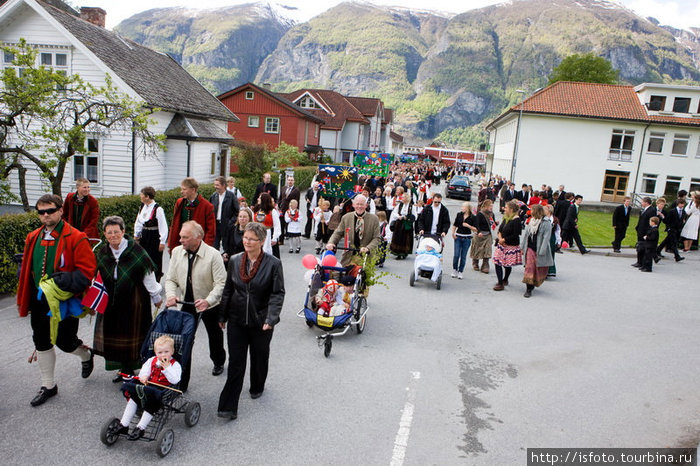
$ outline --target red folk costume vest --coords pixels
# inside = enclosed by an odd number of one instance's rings
[[[151,364],[151,372],[148,381],[162,385],[170,386],[170,383],[167,378],[163,372],[163,368],[157,365],[157,357],[153,357]],[[171,358],[170,363],[171,365],[175,363],[175,360]]]

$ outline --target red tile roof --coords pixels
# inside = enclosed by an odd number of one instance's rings
[[[399,142],[403,142],[404,140],[403,136],[400,135],[400,134],[393,132],[395,131],[390,131],[390,138],[395,141]]]
[[[389,124],[393,122],[393,110],[391,109],[385,108],[384,111],[384,118],[382,122],[382,124]]]
[[[520,104],[512,107],[490,123],[487,128],[492,126],[507,115],[522,110],[526,113],[558,115],[586,118],[606,119],[643,122],[648,123],[666,123],[674,125],[700,126],[700,119],[696,118],[679,117],[658,115],[649,115],[641,102],[632,86],[560,81],[537,92]]]
[[[376,98],[356,97],[347,97],[347,100],[354,106],[366,117],[372,117],[376,115],[379,107],[382,105],[382,101]]]
[[[324,119],[296,105],[280,94],[274,93],[265,88],[256,85],[249,82],[217,96],[217,98],[221,101],[228,97],[236,94],[248,89],[251,89],[259,92],[267,96],[278,103],[291,110],[301,117],[316,123],[324,124]]]
[[[318,89],[300,89],[289,93],[280,93],[279,96],[293,102],[303,95],[308,93],[323,106],[331,111],[330,114],[321,109],[305,109],[317,117],[322,118],[326,123],[322,125],[322,129],[341,130],[347,120],[366,124],[370,123],[363,115],[349,100],[350,99],[335,91]]]

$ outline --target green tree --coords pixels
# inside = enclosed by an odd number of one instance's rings
[[[120,92],[113,86],[110,76],[106,75],[105,86],[96,86],[85,81],[77,74],[68,76],[52,68],[37,64],[37,50],[21,39],[16,47],[2,46],[0,50],[13,57],[12,66],[3,69],[0,79],[0,203],[4,192],[5,197],[12,196],[8,188],[8,177],[14,169],[18,172],[20,197],[25,209],[30,209],[26,192],[26,180],[27,162],[35,166],[42,179],[48,182],[54,194],[62,195],[61,188],[66,168],[71,157],[77,154],[87,154],[86,140],[88,133],[104,137],[113,132],[135,135],[139,153],[145,157],[155,157],[164,147],[164,135],[153,134],[148,127],[156,122],[149,116],[158,109],[146,108],[142,101],[135,100]]]
[[[586,54],[576,54],[566,57],[558,66],[554,68],[549,79],[549,85],[559,81],[571,81],[597,83],[612,84],[618,83],[619,71],[614,69],[609,61],[602,57],[597,56],[592,53]]]

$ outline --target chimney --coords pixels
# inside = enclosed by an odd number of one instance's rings
[[[264,83],[262,84],[262,88],[263,88],[267,90],[271,90],[272,86],[271,87],[271,83]]]
[[[80,7],[80,18],[100,27],[105,28],[105,23],[106,11],[101,8],[97,7]]]

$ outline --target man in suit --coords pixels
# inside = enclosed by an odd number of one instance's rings
[[[218,176],[214,181],[215,192],[211,196],[209,200],[213,207],[216,217],[216,233],[213,247],[218,250],[220,246],[223,235],[223,231],[229,224],[231,218],[237,218],[239,210],[239,202],[235,195],[230,191],[226,189],[226,179],[222,176]]]
[[[564,238],[575,241],[578,248],[582,255],[589,252],[583,244],[578,227],[578,212],[583,199],[582,195],[575,195],[573,204],[568,208],[565,220],[562,227],[564,234]]]
[[[563,226],[565,220],[569,209],[573,203],[574,195],[573,193],[565,193],[564,195],[559,197],[554,207],[554,216],[559,220],[559,224]],[[562,239],[569,241],[566,237]]]
[[[557,191],[555,191],[559,193],[559,198],[561,199],[565,199],[566,194],[565,187],[564,185],[560,185]]]
[[[262,182],[257,185],[256,189],[251,206],[254,206],[258,202],[260,194],[264,192],[269,194],[273,199],[273,201],[277,201],[278,197],[277,192],[277,186],[271,183],[271,173],[264,173],[262,177]]]
[[[308,239],[311,237],[313,222],[313,212],[321,198],[321,194],[320,185],[316,180],[312,184],[311,189],[308,189],[305,195],[306,203],[306,217],[307,219],[305,227],[304,237]]]
[[[506,203],[513,199],[517,199],[517,193],[515,190],[515,183],[508,183],[508,189],[505,190],[501,199],[500,208],[501,212],[503,212],[505,208]]]
[[[278,208],[280,215],[281,234],[277,244],[282,245],[287,229],[287,225],[284,219],[284,213],[288,210],[290,201],[294,199],[299,203],[300,197],[300,192],[298,188],[294,186],[295,180],[293,176],[288,176],[286,180],[286,186],[282,189],[278,203]]]
[[[517,192],[516,194],[516,198],[521,201],[527,205],[531,196],[531,194],[529,191],[529,187],[526,183],[522,185],[522,190]]]
[[[637,244],[636,248],[637,252],[637,261],[631,266],[641,268],[644,260],[644,238],[650,226],[649,222],[652,217],[656,216],[657,212],[656,208],[652,204],[652,200],[648,197],[644,197],[641,202],[642,208],[640,212],[638,222],[635,228],[637,235]]]
[[[622,204],[616,207],[613,213],[612,220],[612,224],[615,233],[615,237],[612,243],[614,252],[620,253],[621,242],[625,237],[629,222],[631,211],[631,198],[627,196]]]
[[[676,205],[669,210],[665,217],[666,230],[667,234],[666,238],[659,244],[656,250],[657,256],[660,256],[663,249],[665,247],[673,252],[676,262],[686,259],[680,255],[678,249],[680,234],[687,218],[687,213],[685,212],[686,200],[684,199],[677,199],[675,203]]]
[[[432,197],[432,205],[425,206],[418,218],[418,231],[419,235],[428,234],[435,237],[444,237],[449,231],[451,224],[448,209],[442,203],[442,195],[436,192]]]
[[[343,216],[333,234],[327,244],[327,249],[333,251],[340,240],[344,238],[347,243],[347,247],[360,251],[360,253],[365,254],[378,247],[381,243],[381,238],[378,218],[367,211],[367,200],[364,195],[358,194],[352,201],[353,212],[348,212]],[[352,258],[355,253],[352,251],[345,251],[341,259],[341,264],[345,267],[351,266]]]

